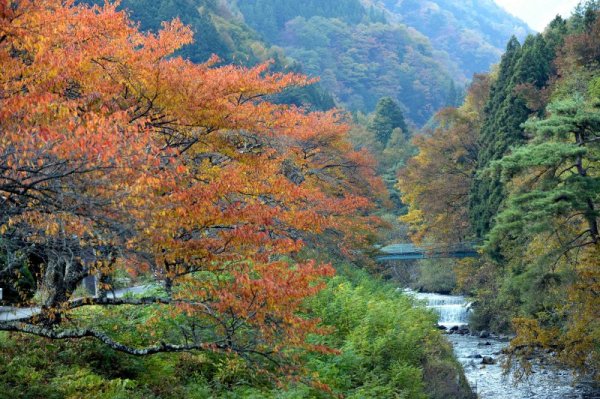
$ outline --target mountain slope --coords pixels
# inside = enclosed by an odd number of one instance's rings
[[[233,8],[237,6],[244,16],[245,22],[272,43],[283,48],[285,53],[302,64],[305,71],[311,75],[320,76],[322,85],[331,92],[339,103],[351,111],[372,112],[380,97],[392,97],[400,102],[409,119],[418,124],[425,123],[436,110],[452,102],[449,98],[454,83],[451,74],[442,61],[444,56],[435,51],[426,37],[402,24],[387,22],[383,10],[365,7],[357,0],[321,0],[317,2],[294,2],[290,0],[249,0],[230,3]]]
[[[252,65],[270,59],[274,60],[273,70],[300,72],[321,78],[321,84],[287,92],[277,101],[319,109],[329,109],[335,105],[328,93],[332,94],[338,105],[352,111],[371,112],[380,98],[391,97],[399,102],[409,121],[421,126],[439,109],[460,102],[461,89],[475,71],[486,70],[499,60],[502,45],[513,32],[521,34],[527,30],[526,26],[503,11],[490,0],[462,2],[458,0],[307,0],[302,2],[288,0],[122,0],[121,7],[128,10],[134,20],[139,21],[142,30],[157,31],[162,21],[178,17],[195,31],[195,42],[181,50],[180,54],[196,62],[204,62],[214,53],[225,63]],[[100,4],[103,0],[84,0]]]
[[[457,66],[459,71],[468,79],[474,74],[487,71],[492,64],[497,63],[504,50],[505,44],[513,34],[522,40],[531,30],[524,22],[506,12],[492,0],[378,0],[373,3],[385,8],[391,20],[403,23],[418,30],[429,38],[434,48],[446,52]]]
[[[503,45],[514,33],[523,37],[529,30],[524,23],[506,13],[491,0],[476,1],[442,0],[428,1],[414,0],[311,0],[300,2],[291,0],[229,0],[228,4],[242,13],[247,24],[263,36],[267,41],[283,48],[286,54],[301,63],[309,74],[321,77],[323,86],[333,94],[340,104],[353,111],[371,112],[381,97],[389,96],[399,101],[410,120],[419,125],[425,123],[436,110],[448,105],[455,105],[457,101],[457,87],[463,86],[475,72],[484,71],[499,60]]]

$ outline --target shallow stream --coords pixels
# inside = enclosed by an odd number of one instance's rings
[[[467,379],[474,392],[482,399],[519,399],[523,398],[550,399],[600,399],[600,390],[589,383],[576,380],[569,371],[561,370],[551,366],[544,367],[540,364],[535,364],[533,368],[534,372],[527,380],[517,384],[511,376],[506,376],[503,372],[502,364],[505,358],[501,350],[508,345],[508,340],[495,337],[481,338],[468,334],[453,333],[446,336],[453,346],[456,357],[463,366]],[[433,309],[439,313],[439,324],[449,329],[453,327],[463,328],[467,327],[470,305],[464,297],[425,293],[408,292],[426,302],[427,306]],[[483,364],[483,358],[490,360],[495,364]]]

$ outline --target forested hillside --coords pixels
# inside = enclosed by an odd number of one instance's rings
[[[470,323],[474,328],[517,333],[510,347],[511,356],[525,365],[539,349],[552,350],[558,360],[581,373],[598,378],[600,374],[598,292],[600,261],[600,173],[600,2],[588,0],[567,20],[557,17],[542,34],[528,37],[522,44],[515,38],[510,39],[498,69],[473,81],[463,106],[442,111],[437,115],[438,127],[414,139],[419,152],[400,173],[399,187],[410,210],[403,220],[412,226],[414,240],[479,241],[483,257],[463,263],[457,267],[459,288],[476,297],[475,312]]]
[[[400,103],[408,119],[421,126],[441,107],[456,104],[461,98],[463,84],[476,72],[484,72],[500,58],[502,45],[514,33],[524,35],[528,30],[523,23],[509,16],[491,1],[479,2],[471,7],[463,2],[359,1],[360,0],[305,2],[262,0],[236,2],[247,24],[266,37],[268,41],[282,47],[288,55],[303,64],[307,73],[321,77],[323,86],[335,95],[340,104],[353,111],[372,112],[380,97],[391,97]]]
[[[470,80],[473,74],[488,71],[491,65],[497,63],[504,49],[505,43],[512,34],[522,39],[531,31],[524,22],[512,16],[499,7],[493,0],[466,1],[462,0],[435,0],[431,1],[409,0],[371,0],[372,3],[381,5],[389,11],[388,15],[390,19],[395,20],[414,28],[428,37],[434,48],[444,52],[448,55],[450,66],[454,65],[459,73],[465,78]]]

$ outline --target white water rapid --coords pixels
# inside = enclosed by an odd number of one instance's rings
[[[588,382],[576,381],[569,371],[559,369],[551,365],[534,364],[534,373],[526,380],[518,384],[509,376],[504,375],[502,365],[504,358],[502,351],[508,344],[508,339],[502,339],[498,337],[482,338],[478,335],[451,333],[446,336],[454,348],[455,355],[462,365],[467,379],[479,399],[600,399],[600,390]],[[449,330],[456,325],[463,333],[468,327],[468,318],[470,310],[470,304],[465,297],[444,295],[428,293],[418,293],[407,289],[403,291],[425,302],[426,306],[436,311],[439,315],[438,324]],[[484,364],[484,357],[490,364]]]
[[[436,311],[439,315],[439,319],[438,324],[449,329],[455,326],[460,327],[468,325],[468,316],[470,307],[470,303],[466,302],[465,297],[461,296],[455,296],[426,293],[413,293],[413,295],[419,299],[427,302],[427,307]]]

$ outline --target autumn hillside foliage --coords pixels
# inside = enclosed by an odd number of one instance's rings
[[[347,145],[345,116],[338,112],[308,113],[302,109],[269,103],[263,98],[293,86],[304,86],[314,82],[300,75],[268,73],[269,63],[250,68],[215,65],[217,59],[198,65],[171,54],[192,40],[191,31],[177,20],[166,22],[157,34],[142,33],[114,3],[91,7],[61,0],[0,0],[0,280],[5,288],[5,299],[15,306],[41,306],[41,313],[26,320],[0,323],[0,330],[19,331],[52,338],[94,337],[117,350],[138,355],[167,351],[216,350],[282,362],[302,348],[328,350],[307,344],[307,334],[319,331],[317,319],[301,315],[304,300],[323,288],[322,278],[334,274],[330,265],[297,258],[305,242],[317,242],[322,234],[334,235],[340,253],[357,256],[375,222],[369,215],[374,199],[383,188],[368,157]],[[150,275],[163,287],[155,297],[136,299],[107,296],[115,274],[125,272],[131,276]],[[121,319],[113,328],[97,324],[81,311],[99,304],[107,308],[143,306],[147,313],[136,327]],[[98,298],[77,299],[74,293],[84,278],[93,275],[101,282]],[[136,331],[134,340],[127,329]]]

